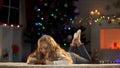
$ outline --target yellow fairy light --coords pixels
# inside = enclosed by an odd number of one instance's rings
[[[95,22],[98,22],[98,20],[95,20]]]
[[[100,15],[100,12],[96,13],[99,15]]]
[[[115,23],[115,19],[111,19],[111,22],[114,23]]]
[[[95,10],[95,13],[98,13],[98,10]]]
[[[21,26],[17,25],[17,29],[18,28]]]
[[[120,22],[120,18],[116,18],[119,20]]]
[[[3,24],[3,26],[7,26],[7,24]]]
[[[95,13],[92,11],[89,13],[92,15]]]
[[[104,18],[105,20],[105,16],[101,16]]]
[[[13,24],[11,24],[11,27],[13,27]]]
[[[118,19],[118,23],[120,23],[120,18],[116,18]]]
[[[108,21],[110,18],[111,17],[107,17]]]
[[[91,11],[90,14],[93,18],[98,18],[99,17],[101,13],[97,10],[93,11]]]
[[[115,18],[116,18],[116,16],[112,16]]]

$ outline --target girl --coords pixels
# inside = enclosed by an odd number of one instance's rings
[[[81,30],[79,30],[75,33],[74,34],[74,35],[71,45],[70,44],[69,52],[68,52],[61,48],[51,36],[47,35],[43,35],[38,41],[38,46],[36,50],[28,56],[27,63],[30,64],[46,64],[44,65],[52,64],[56,64],[53,62],[58,61],[65,61],[69,64],[77,64],[84,63],[88,63],[92,60],[91,59],[87,51],[84,46],[81,42],[80,38],[81,32]],[[77,47],[79,51],[79,53],[80,55],[74,53],[74,52]]]

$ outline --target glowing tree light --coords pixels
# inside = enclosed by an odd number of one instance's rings
[[[68,38],[67,34],[68,35],[69,35],[73,34],[75,29],[72,29],[70,25],[72,21],[73,21],[75,16],[78,14],[78,10],[76,8],[74,4],[74,0],[37,0],[37,3],[35,5],[35,11],[34,11],[35,13],[34,22],[33,22],[31,27],[29,28],[31,28],[31,32],[33,37],[32,37],[33,39],[31,40],[36,39],[34,40],[36,44],[36,42],[40,36],[45,35],[43,34],[48,34],[54,37],[57,42],[65,46],[67,46],[68,41],[64,40]],[[57,37],[59,36],[60,38]],[[65,43],[67,44],[64,44]]]

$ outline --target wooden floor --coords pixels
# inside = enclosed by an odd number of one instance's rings
[[[0,62],[0,68],[120,68],[120,64],[79,64],[65,65],[37,65],[27,64],[23,62],[15,62],[17,63],[13,62]]]

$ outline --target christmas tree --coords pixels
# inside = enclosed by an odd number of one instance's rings
[[[28,25],[27,28],[28,30],[24,32],[25,37],[23,38],[28,37],[28,39],[24,41],[30,42],[31,43],[32,41],[32,50],[34,50],[37,46],[37,41],[42,35],[47,34],[52,36],[60,46],[66,49],[68,49],[69,46],[72,40],[72,37],[74,33],[75,32],[79,29],[83,30],[82,31],[81,41],[86,43],[87,42],[89,41],[86,41],[86,37],[84,33],[82,32],[84,32],[86,28],[83,26],[81,26],[79,22],[76,21],[76,19],[79,14],[77,9],[74,3],[75,2],[79,1],[77,0],[36,0],[34,5],[33,20],[32,18],[31,22],[28,23],[31,23],[26,25]],[[76,27],[76,22],[77,22],[77,26]]]
[[[34,22],[32,22],[30,29],[31,27],[31,34],[32,42],[37,43],[37,41],[42,35],[47,34],[52,36],[56,41],[58,43],[62,46],[60,47],[69,47],[69,45],[72,39],[72,37],[75,31],[76,33],[77,29],[80,29],[72,26],[75,24],[71,23],[74,21],[76,15],[77,16],[79,14],[75,5],[74,2],[78,0],[39,0],[37,1],[36,2],[34,12],[35,13]],[[81,29],[85,30],[85,28],[83,27],[81,28],[80,26]]]

